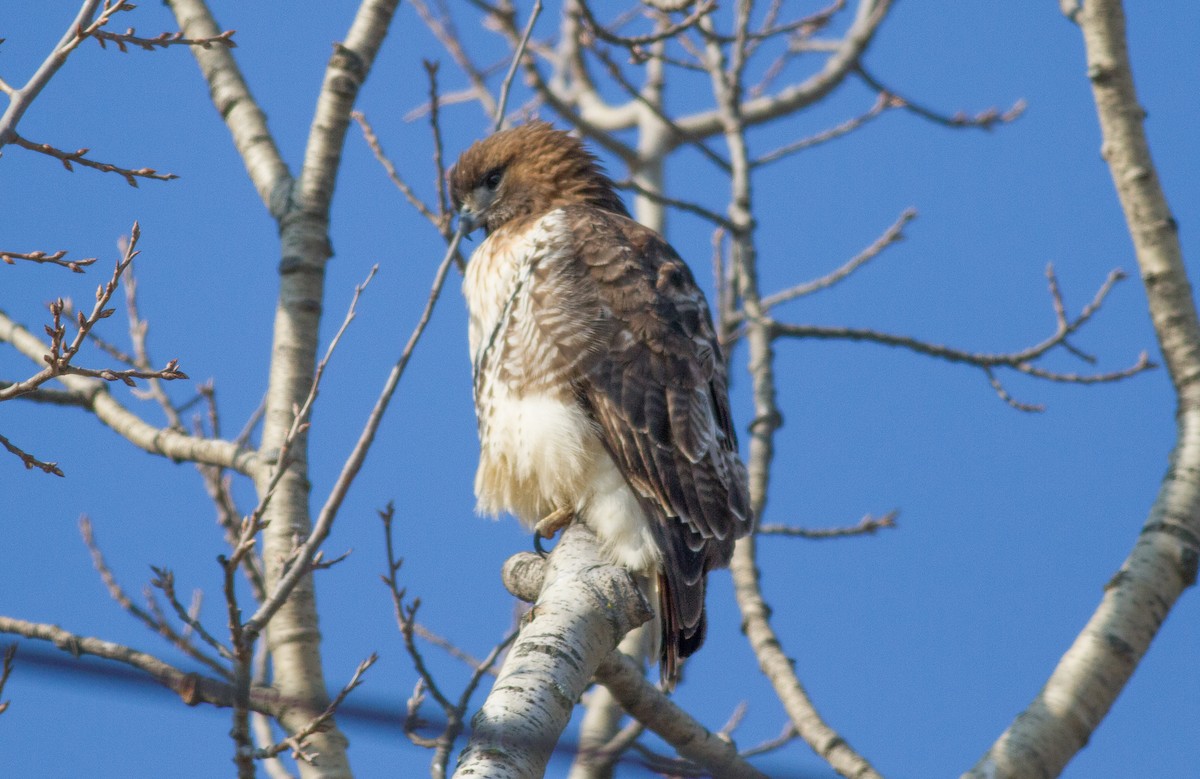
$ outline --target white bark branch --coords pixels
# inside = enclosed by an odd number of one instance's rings
[[[261,463],[258,453],[239,447],[236,443],[220,439],[200,438],[168,428],[160,428],[150,424],[120,403],[109,391],[105,381],[82,376],[65,374],[54,377],[79,400],[78,404],[95,414],[98,420],[141,449],[175,460],[228,468],[250,476],[256,475]],[[47,345],[0,310],[0,341],[7,342],[39,366],[48,352]]]
[[[841,84],[854,69],[872,41],[877,30],[890,9],[891,0],[860,0],[854,21],[836,51],[826,62],[822,70],[802,82],[783,89],[778,93],[742,101],[739,110],[743,125],[754,125],[790,114],[823,98]],[[682,138],[674,138],[673,143],[678,144],[689,138],[699,138],[721,133],[724,128],[720,108],[676,119],[676,124],[686,135]]]
[[[1125,21],[1120,0],[1088,0],[1073,18],[1080,25],[1086,47],[1088,69],[1103,136],[1102,153],[1108,163],[1122,205],[1145,286],[1152,319],[1178,399],[1178,437],[1166,475],[1130,555],[1106,587],[1101,603],[1037,696],[965,777],[1055,777],[1087,742],[1131,676],[1182,591],[1195,583],[1200,555],[1200,326],[1173,218],[1155,172],[1143,126],[1145,113],[1138,103],[1126,46]]]
[[[552,752],[577,702],[598,667],[628,631],[653,617],[652,609],[628,572],[602,562],[594,536],[580,523],[572,523],[548,558],[542,590],[525,626],[510,651],[489,696],[472,720],[473,734],[459,760],[455,777],[486,776],[495,779],[542,777]]]
[[[250,92],[232,52],[224,46],[214,46],[207,49],[193,47],[192,52],[208,85],[213,103],[232,135],[234,144],[261,199],[275,218],[281,217],[287,207],[287,196],[292,179],[267,125],[266,116]],[[219,34],[220,30],[204,0],[165,0],[175,16],[181,30],[187,37],[202,38]]]

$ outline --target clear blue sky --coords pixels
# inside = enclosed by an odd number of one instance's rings
[[[1020,414],[1001,403],[978,372],[878,346],[781,342],[778,368],[784,419],[767,521],[828,527],[899,507],[901,528],[873,538],[820,542],[768,538],[760,546],[765,590],[786,649],[826,719],[890,778],[949,776],[968,768],[1040,688],[1134,542],[1157,488],[1174,435],[1172,395],[1162,370],[1110,387],[1063,386],[1004,376],[1017,399],[1047,404],[1043,415]],[[855,135],[763,172],[756,181],[765,290],[820,276],[867,245],[909,205],[921,211],[906,240],[843,286],[780,310],[784,321],[869,326],[981,351],[1008,351],[1042,340],[1055,326],[1042,271],[1054,261],[1069,308],[1079,310],[1114,266],[1134,272],[1075,342],[1111,371],[1156,348],[1126,231],[1104,166],[1079,35],[1051,2],[900,2],[865,59],[875,74],[904,95],[950,112],[1029,101],[1023,118],[992,133],[948,130],[896,112]],[[0,249],[60,249],[103,259],[86,277],[47,267],[0,267],[0,308],[37,331],[47,318],[43,303],[61,294],[86,302],[115,259],[117,237],[141,220],[140,296],[156,361],[176,357],[195,380],[215,379],[226,431],[237,431],[262,396],[279,261],[275,228],[254,193],[187,51],[121,54],[84,44],[21,123],[23,135],[123,165],[159,167],[182,178],[139,187],[9,146],[0,160]],[[473,516],[471,484],[476,455],[463,305],[452,282],[401,386],[380,437],[327,546],[353,555],[318,581],[327,678],[338,687],[370,651],[382,655],[356,699],[388,707],[402,706],[415,681],[382,584],[382,532],[374,510],[395,500],[403,583],[423,601],[421,621],[479,655],[508,627],[512,603],[499,584],[499,564],[530,541],[511,519],[495,523]],[[75,526],[88,513],[114,571],[137,594],[155,564],[175,569],[181,593],[203,588],[210,630],[224,626],[216,558],[225,548],[193,469],[139,453],[85,414],[11,402],[0,405],[0,431],[66,470],[65,480],[24,471],[15,457],[0,456],[0,612],[174,656],[106,597]],[[323,498],[420,310],[442,249],[439,239],[390,186],[357,131],[350,131],[335,204],[326,303],[328,339],[372,263],[381,266],[323,386],[311,434],[314,497]],[[168,694],[46,668],[19,657],[0,722],[0,773],[15,776],[229,775],[228,711],[188,709]],[[1093,741],[1066,770],[1069,777],[1182,776],[1194,774],[1200,726],[1200,606],[1187,592]],[[1153,151],[1191,259],[1200,251],[1191,228],[1199,211],[1195,43],[1200,36],[1200,5],[1130,3],[1131,50]],[[331,42],[344,36],[354,4],[216,3],[220,24],[237,30],[237,57],[295,172]],[[465,83],[405,3],[359,102],[406,176],[425,196],[433,193],[428,126],[402,117],[425,98],[421,57],[443,59],[442,86],[453,91]],[[709,643],[691,664],[677,699],[715,729],[743,699],[750,707],[736,738],[745,747],[778,733],[785,719],[741,638],[726,573],[713,576]],[[77,3],[9,0],[0,6],[0,76],[21,84],[72,19]],[[429,757],[392,728],[348,720],[352,764],[361,776],[421,775]],[[869,90],[849,83],[827,105],[751,136],[756,151],[818,131],[871,105]],[[668,169],[668,186],[721,210],[727,191],[703,164],[684,155]],[[668,236],[708,283],[709,232],[700,221],[672,216]],[[444,117],[451,158],[487,129],[478,107],[455,106]],[[777,776],[831,775],[801,744],[762,763]],[[175,29],[168,11],[150,2],[117,23],[150,34]],[[503,49],[461,14],[462,29],[490,63]],[[734,404],[740,427],[749,421],[743,352],[738,354]],[[431,647],[426,654],[456,692],[464,671]],[[710,98],[694,85],[671,93],[673,106],[692,111]],[[22,378],[31,364],[1,348],[0,378]],[[1061,371],[1087,368],[1066,354],[1046,361]],[[107,321],[103,334],[125,344],[121,317]],[[152,421],[156,409],[125,397]]]

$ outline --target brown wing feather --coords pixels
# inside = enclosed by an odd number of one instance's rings
[[[728,399],[726,372],[703,294],[677,253],[654,232],[624,217],[581,205],[564,209],[575,246],[574,256],[584,272],[580,281],[594,291],[600,320],[595,327],[608,343],[578,365],[582,370],[574,379],[577,396],[596,420],[604,442],[634,490],[642,497],[662,557],[663,677],[672,680],[679,660],[695,651],[703,641],[705,577],[710,569],[727,565],[735,539],[750,531],[752,522],[744,467],[738,458]]]

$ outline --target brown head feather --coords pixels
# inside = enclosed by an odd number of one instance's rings
[[[492,135],[475,143],[465,151],[449,174],[451,195],[456,211],[465,208],[472,220],[490,233],[512,220],[541,215],[563,206],[585,204],[626,216],[628,212],[595,156],[588,151],[580,140],[542,121],[533,121]]]

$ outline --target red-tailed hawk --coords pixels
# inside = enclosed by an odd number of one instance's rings
[[[745,469],[739,459],[727,392],[727,375],[706,301],[688,268],[661,236],[632,220],[610,181],[580,141],[544,122],[533,122],[493,135],[469,147],[450,174],[452,198],[468,230],[483,226],[488,236],[470,258],[463,287],[469,310],[469,335],[481,451],[475,486],[479,510],[487,515],[508,512],[548,535],[573,516],[592,528],[613,562],[644,578],[654,591],[661,628],[661,673],[668,685],[676,679],[679,660],[695,652],[704,640],[706,574],[728,564],[735,540],[752,529]]]

